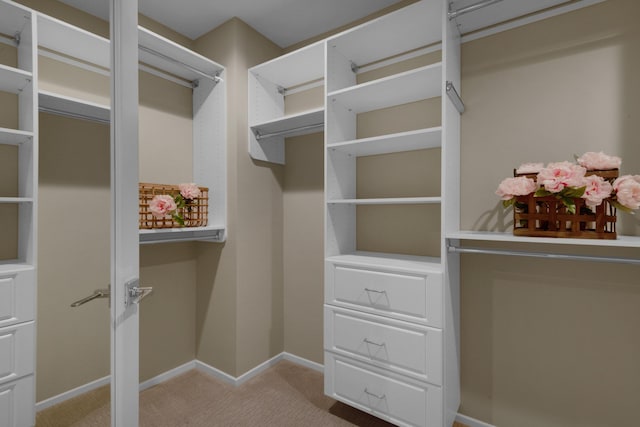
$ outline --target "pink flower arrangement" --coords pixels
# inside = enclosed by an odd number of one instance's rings
[[[620,158],[602,153],[588,152],[576,158],[578,165],[566,161],[562,162],[549,163],[546,167],[541,163],[525,163],[516,169],[516,174],[537,174],[536,180],[523,176],[502,180],[495,193],[502,199],[505,208],[516,203],[516,196],[524,196],[532,194],[536,197],[554,196],[563,202],[568,212],[575,213],[576,208],[574,199],[583,198],[587,207],[593,210],[607,199],[615,207],[629,213],[640,208],[640,175],[625,175],[618,178],[612,183],[597,175],[586,175],[589,170],[601,170],[618,169],[622,163]]]
[[[191,204],[195,199],[201,195],[201,191],[197,185],[193,183],[183,183],[178,186],[179,190],[179,194],[173,196],[169,195],[155,195],[149,203],[149,210],[153,216],[160,219],[170,216],[181,225],[185,226],[184,219],[179,213],[179,209],[184,209],[191,210]]]

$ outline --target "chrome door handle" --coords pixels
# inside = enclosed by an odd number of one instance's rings
[[[77,307],[93,300],[101,298],[109,298],[110,296],[110,290],[108,289],[98,289],[94,291],[94,293],[86,297],[76,301],[71,304],[71,307]]]

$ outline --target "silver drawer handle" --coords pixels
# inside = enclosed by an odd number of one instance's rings
[[[367,344],[369,344],[380,347],[383,347],[387,344],[383,343],[379,343],[372,341],[367,338],[364,338],[363,341],[364,342]]]
[[[367,288],[363,289],[367,292],[375,293],[380,294],[386,294],[386,290],[381,291]]]
[[[378,395],[374,393],[371,392],[370,393],[366,387],[364,390],[364,393],[380,400],[386,399],[386,395],[385,394],[381,395]]]

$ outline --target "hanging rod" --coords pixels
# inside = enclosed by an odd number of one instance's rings
[[[613,257],[592,256],[588,255],[555,254],[535,252],[506,250],[465,247],[459,247],[450,245],[447,250],[451,253],[486,254],[494,255],[517,256],[551,259],[599,262],[640,265],[640,259],[633,258]]]
[[[464,113],[465,109],[465,106],[462,100],[455,87],[451,81],[446,81],[446,92],[448,96],[460,114]]]
[[[60,116],[67,117],[75,119],[80,119],[99,123],[104,124],[109,124],[111,119],[104,119],[93,116],[84,115],[79,113],[73,113],[66,111],[60,110],[39,106],[39,111],[41,112],[58,115]]]
[[[203,77],[213,81],[217,84],[223,80],[217,75],[211,75],[207,73],[176,59],[157,51],[142,45],[139,45],[139,49],[146,52],[183,67]]]
[[[503,0],[485,0],[478,2],[462,8],[448,12],[448,16],[449,20],[455,19],[459,16],[482,8],[502,1]],[[450,2],[450,6],[454,5]]]
[[[265,139],[278,136],[281,136],[301,131],[309,130],[324,127],[324,123],[319,123],[317,124],[313,124],[285,130],[280,131],[266,134],[262,134],[258,131],[254,131],[256,139],[257,140]]]

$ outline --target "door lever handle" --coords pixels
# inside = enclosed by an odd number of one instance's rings
[[[94,293],[86,297],[76,301],[71,304],[71,307],[77,307],[84,304],[96,299],[102,298],[106,298],[110,297],[110,290],[108,289],[98,289],[94,291]]]

